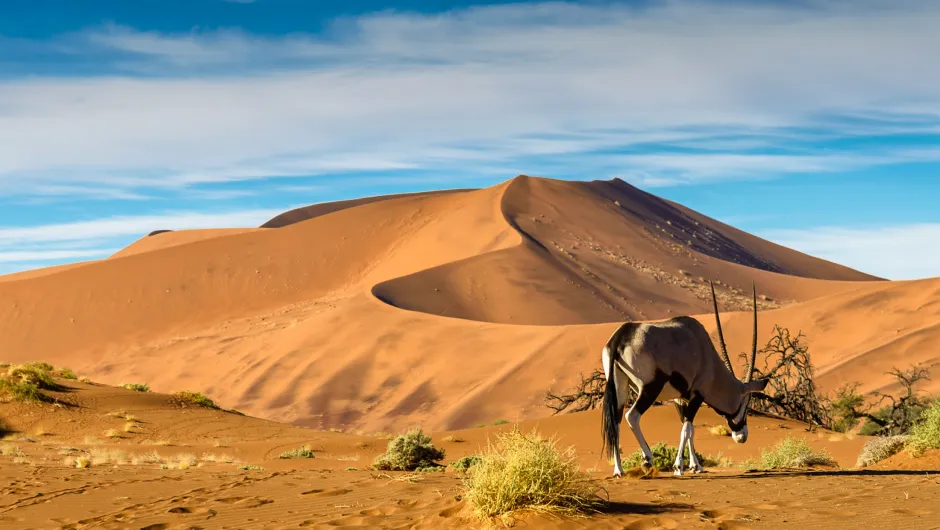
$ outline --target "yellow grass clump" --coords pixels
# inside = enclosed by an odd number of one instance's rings
[[[936,400],[931,407],[923,412],[921,417],[911,430],[910,435],[906,442],[906,448],[911,455],[916,457],[920,456],[926,451],[932,449],[940,449],[940,400]]]
[[[741,467],[745,470],[765,470],[806,468],[816,466],[837,466],[836,462],[826,450],[815,452],[805,439],[789,436],[768,450],[762,449],[759,461],[748,460],[741,463]]]
[[[525,435],[515,427],[509,431],[496,434],[497,440],[495,445],[489,444],[485,452],[479,456],[479,461],[468,468],[469,473],[465,482],[466,498],[479,518],[502,517],[511,517],[514,512],[523,511],[545,512],[577,515],[596,510],[602,501],[597,493],[602,489],[598,482],[579,469],[573,447],[562,450],[557,447],[555,439],[542,437],[535,431]]]
[[[730,436],[731,433],[727,426],[720,424],[709,427],[708,429],[711,434],[719,436]]]

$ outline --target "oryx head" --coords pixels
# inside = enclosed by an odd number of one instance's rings
[[[745,443],[748,437],[747,414],[752,393],[763,391],[769,382],[767,378],[752,380],[757,350],[757,318],[756,287],[752,283],[753,293],[753,331],[752,350],[747,363],[744,376],[740,383],[727,391],[736,393],[727,401],[737,405],[733,411],[722,412],[728,423],[734,441],[738,443]],[[722,359],[728,370],[734,375],[723,337],[713,283],[711,289]]]

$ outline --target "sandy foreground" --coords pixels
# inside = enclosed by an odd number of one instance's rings
[[[385,451],[388,433],[351,434],[293,427],[230,412],[174,404],[170,396],[59,379],[66,389],[51,394],[70,406],[1,404],[0,416],[9,419],[6,440],[0,443],[0,526],[7,528],[386,528],[484,528],[488,523],[475,518],[464,500],[461,476],[450,469],[443,473],[384,472],[367,469],[377,455]],[[696,422],[697,451],[741,462],[789,435],[806,438],[814,448],[827,450],[843,468],[793,472],[741,472],[735,467],[707,469],[704,474],[676,477],[662,472],[649,479],[611,479],[609,465],[599,455],[599,416],[596,411],[521,421],[518,428],[557,437],[562,446],[574,445],[582,468],[601,481],[611,503],[588,519],[521,514],[515,524],[522,528],[841,528],[850,520],[863,519],[876,528],[934,528],[940,526],[940,454],[931,454],[916,460],[901,454],[870,470],[851,470],[866,438],[827,432],[808,432],[801,423],[765,417],[751,417],[751,435],[747,444],[734,444],[728,437],[711,434],[707,428],[722,421],[710,409],[703,409]],[[434,443],[446,451],[445,463],[480,452],[497,431],[514,427],[506,424],[432,433]],[[644,416],[643,427],[650,442],[677,443],[679,424],[672,406],[658,406]],[[279,454],[305,446],[314,450],[314,458],[280,459]],[[90,459],[89,468],[74,467],[79,455]],[[632,437],[621,441],[628,453],[636,446]]]

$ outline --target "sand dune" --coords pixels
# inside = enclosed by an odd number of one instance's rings
[[[386,447],[389,435],[327,432],[288,426],[236,413],[176,404],[170,396],[60,379],[64,391],[48,393],[66,406],[0,404],[0,413],[11,432],[0,445],[1,524],[5,529],[98,527],[105,528],[277,528],[300,527],[325,528],[483,528],[463,500],[461,479],[452,471],[412,475],[400,472],[380,473],[366,469]],[[875,519],[886,526],[929,527],[940,519],[940,511],[929,501],[940,492],[938,481],[902,453],[877,466],[882,474],[826,470],[808,472],[742,473],[735,467],[710,467],[702,475],[675,477],[661,472],[652,480],[609,479],[610,467],[599,454],[598,413],[590,412],[522,421],[518,428],[557,437],[561,446],[575,446],[582,470],[601,480],[612,503],[589,520],[523,514],[523,525],[539,528],[733,528],[839,526],[848,515]],[[707,427],[721,420],[706,408],[697,418],[697,449],[703,454],[728,458],[738,464],[788,436],[805,439],[814,449],[828,451],[842,468],[851,468],[865,439],[822,431],[810,433],[798,422],[755,416],[750,419],[751,435],[747,444],[736,444],[727,437],[709,433]],[[434,444],[445,449],[445,464],[480,452],[496,433],[514,427],[503,425],[431,433]],[[643,419],[649,440],[674,442],[679,426],[672,406],[653,407]],[[314,458],[281,459],[280,454],[306,446]],[[622,446],[631,453],[634,441],[625,438]],[[935,463],[939,453],[931,452],[923,458]],[[75,468],[78,458],[86,459],[87,468]]]
[[[39,277],[0,283],[0,351],[11,361],[40,359],[73,367],[103,382],[144,381],[157,390],[200,389],[224,404],[260,417],[317,428],[340,427],[379,431],[419,425],[434,429],[454,429],[501,419],[523,419],[544,416],[543,392],[562,389],[599,365],[601,345],[620,321],[694,314],[712,330],[707,280],[715,279],[732,352],[745,349],[747,313],[731,313],[748,308],[750,281],[758,283],[762,343],[775,323],[806,331],[826,387],[850,376],[875,389],[888,381],[879,371],[903,356],[936,362],[925,348],[939,320],[927,288],[937,283],[891,283],[760,240],[618,181],[567,182],[521,176],[488,189],[450,193],[417,194],[318,206],[268,223],[276,229],[171,232],[145,238],[109,259]],[[872,306],[891,314],[872,324]]]

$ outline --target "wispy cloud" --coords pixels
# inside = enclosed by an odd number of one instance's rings
[[[83,77],[0,80],[0,187],[28,193],[91,185],[134,196],[146,195],[148,188],[357,171],[417,170],[454,171],[508,171],[522,166],[553,177],[552,169],[577,166],[579,175],[644,175],[648,185],[850,169],[876,164],[940,160],[938,152],[883,145],[860,154],[852,149],[825,150],[808,141],[821,135],[831,139],[875,132],[940,134],[940,72],[933,63],[940,50],[937,2],[828,2],[753,4],[679,0],[640,7],[554,3],[488,6],[431,15],[387,13],[338,20],[325,34],[262,37],[235,30],[163,34],[112,26],[70,37],[59,44],[71,55],[101,57],[102,71]],[[649,145],[656,138],[701,151],[681,154]],[[777,152],[789,139],[805,141],[802,152]]]
[[[101,258],[109,256],[132,240],[158,229],[178,230],[189,229],[256,227],[282,211],[278,209],[255,209],[214,213],[172,212],[155,215],[119,216],[82,221],[18,227],[0,227],[0,274],[7,273],[57,262]]]
[[[760,236],[797,250],[842,264],[877,276],[894,280],[916,279],[940,276],[940,224],[914,224],[897,226],[860,228],[825,227],[809,230],[775,230],[763,232]]]

